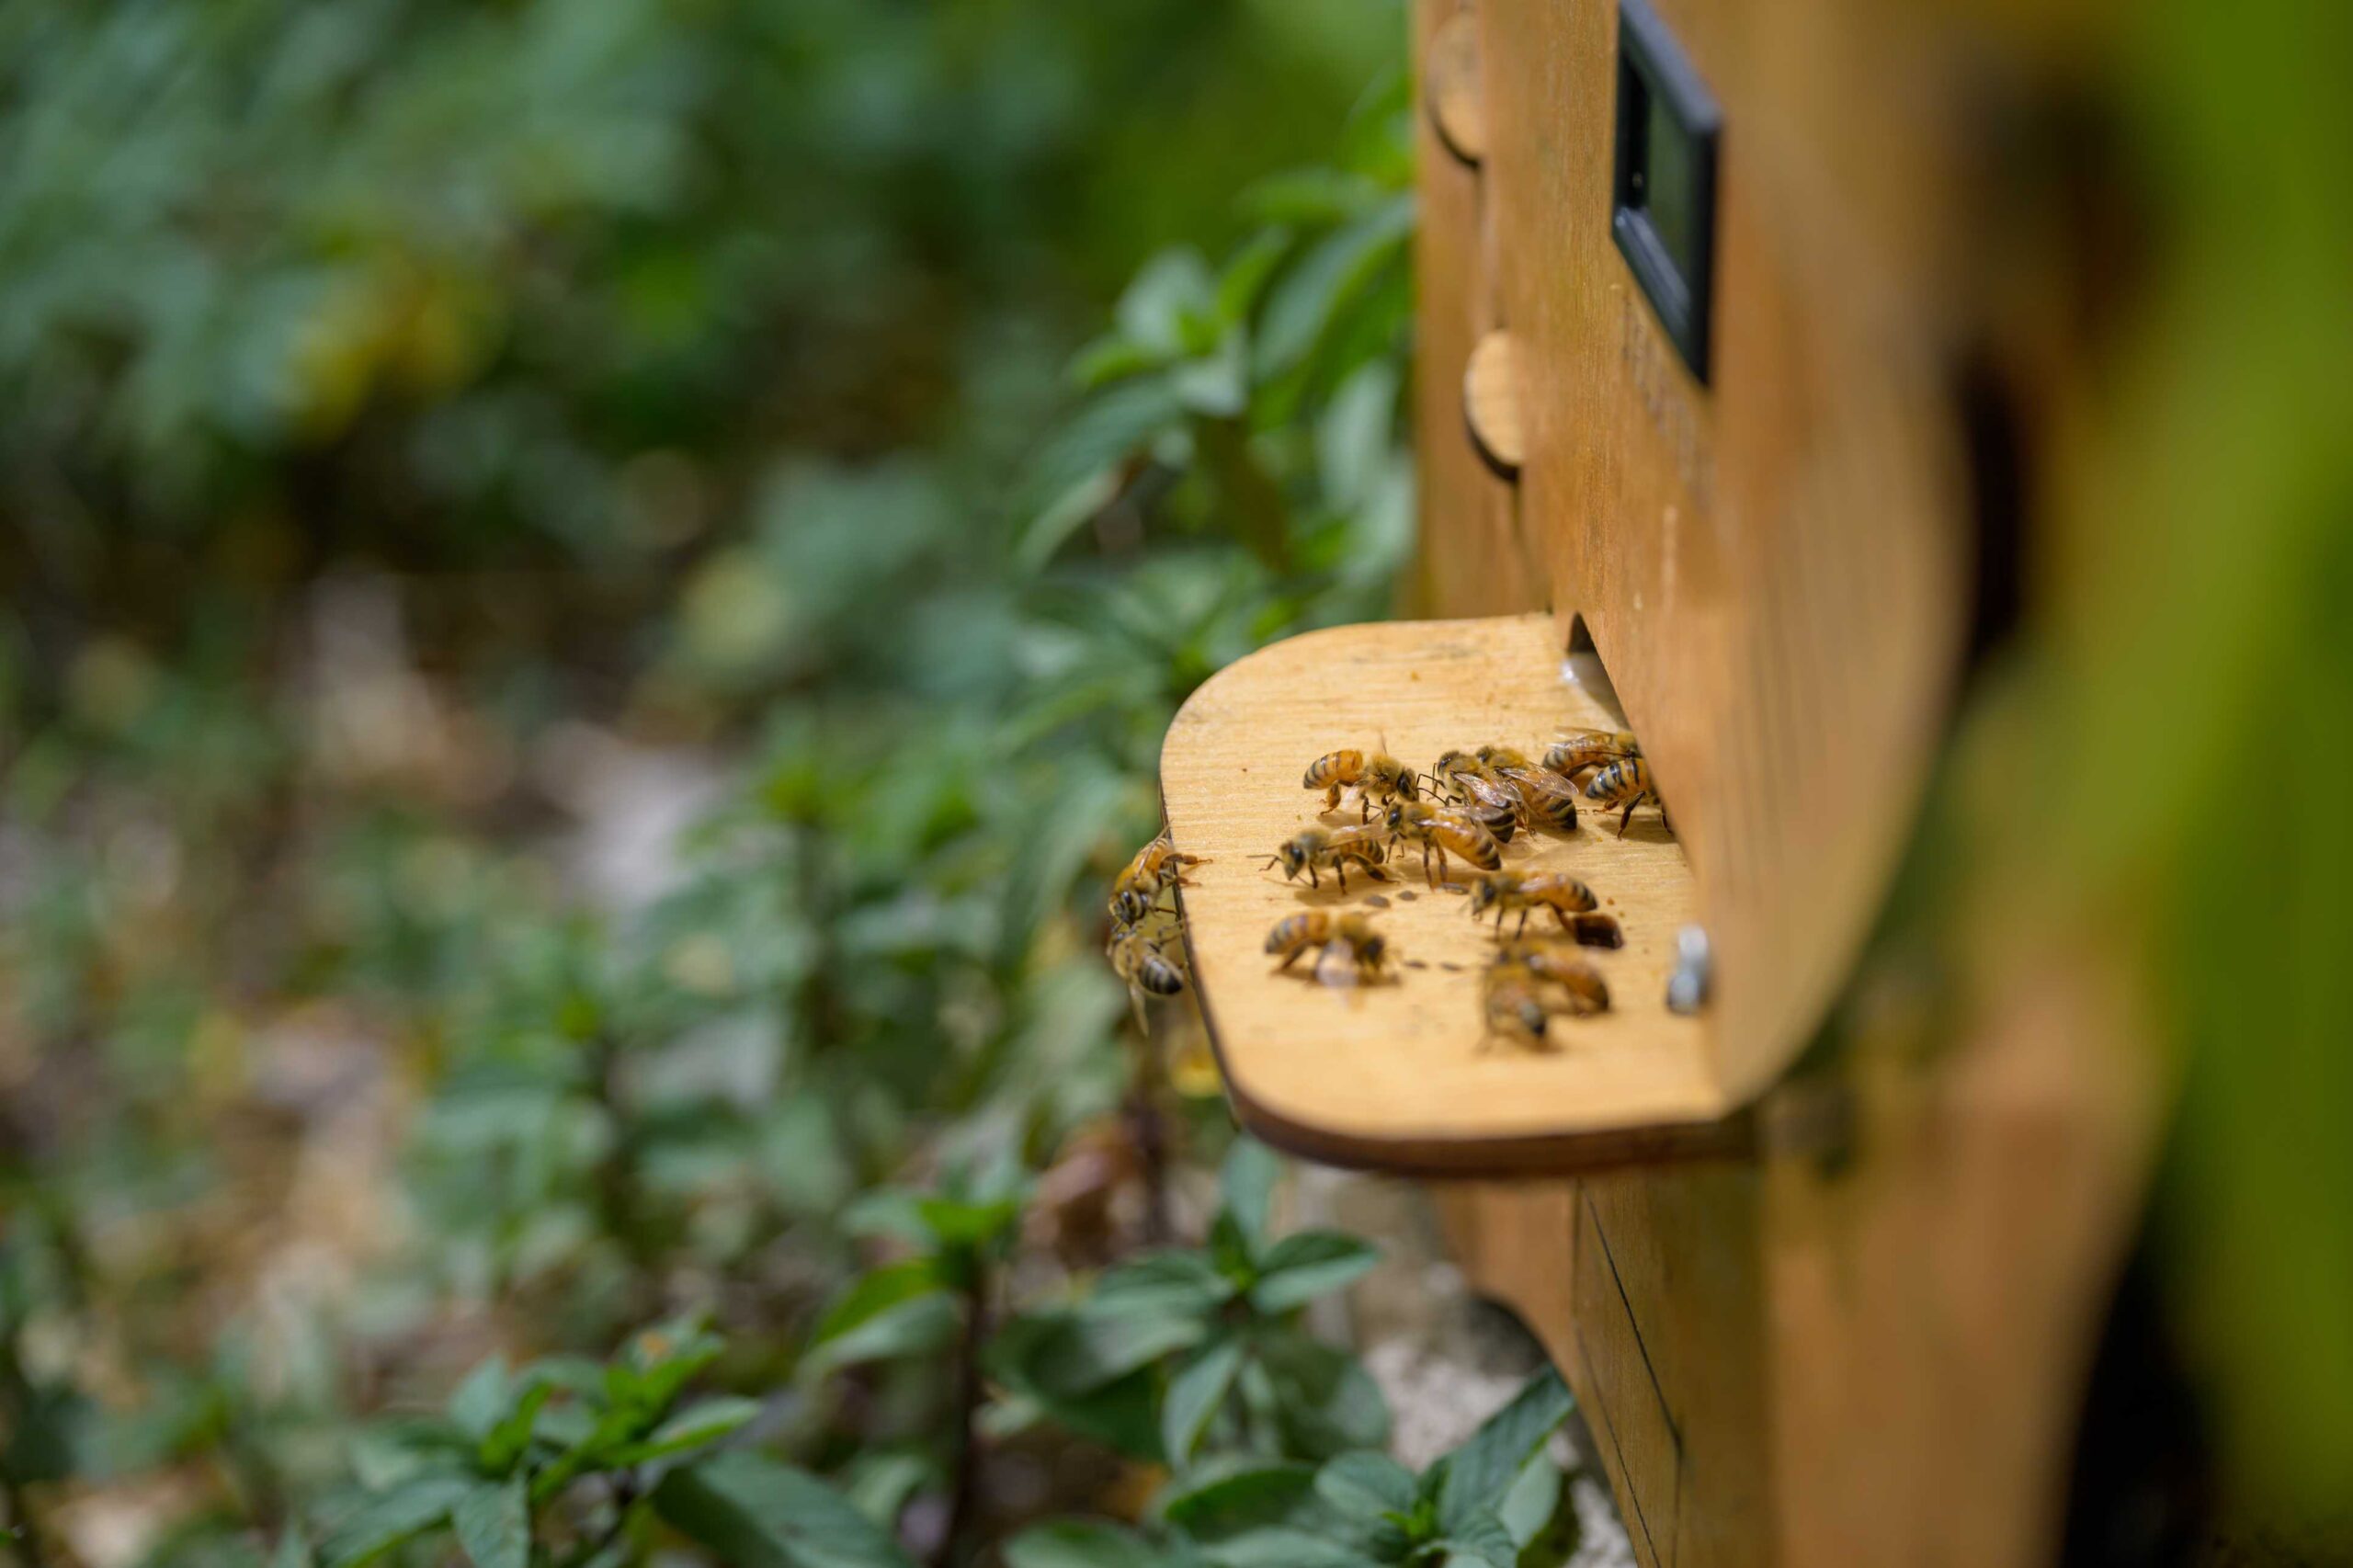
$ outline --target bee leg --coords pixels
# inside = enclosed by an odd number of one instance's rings
[[[1439,881],[1443,882],[1449,880],[1450,874],[1445,850],[1441,845],[1437,849],[1437,856]]]
[[[1131,982],[1128,987],[1134,1017],[1140,1031],[1148,1035],[1149,1031],[1144,1005],[1143,994],[1141,987]]]
[[[1515,939],[1524,937],[1526,925],[1530,912],[1524,906],[1519,913],[1519,921],[1515,932]]]
[[[1620,822],[1617,836],[1622,840],[1634,806],[1634,802],[1630,802],[1621,813]]]
[[[1311,886],[1320,890],[1320,876],[1317,868],[1311,862],[1308,866],[1311,878]]]
[[[1337,878],[1340,892],[1345,894],[1347,891],[1346,869],[1347,861],[1345,858],[1335,861],[1336,877]]]

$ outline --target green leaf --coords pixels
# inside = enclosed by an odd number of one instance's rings
[[[1001,1239],[1019,1217],[1022,1203],[1017,1196],[978,1200],[941,1197],[925,1197],[916,1200],[916,1211],[935,1244],[942,1250],[972,1249],[987,1245]]]
[[[1274,227],[1256,232],[1230,258],[1219,280],[1213,310],[1217,320],[1223,325],[1237,325],[1247,320],[1269,278],[1290,247],[1293,236],[1287,228]]]
[[[1569,1415],[1574,1401],[1557,1370],[1549,1368],[1532,1379],[1506,1406],[1486,1421],[1463,1445],[1448,1457],[1438,1496],[1442,1524],[1449,1534],[1455,1533],[1461,1521],[1495,1510],[1524,1466]]]
[[[1120,467],[1163,431],[1183,419],[1183,404],[1168,377],[1154,375],[1123,380],[1090,398],[1033,455],[1015,508],[1029,518],[1014,554],[1025,571],[1040,570],[1070,537],[1117,494]]]
[[[1274,1390],[1277,1418],[1283,1433],[1287,1451],[1321,1459],[1353,1449],[1378,1449],[1386,1442],[1390,1416],[1379,1387],[1356,1358],[1293,1330],[1259,1333],[1256,1361],[1265,1369]]]
[[[642,1442],[621,1451],[612,1461],[614,1467],[643,1463],[651,1460],[677,1454],[721,1440],[757,1416],[762,1408],[758,1401],[739,1397],[724,1396],[702,1400],[668,1418]]]
[[[962,1316],[956,1298],[936,1291],[885,1309],[855,1328],[838,1335],[804,1358],[803,1367],[813,1374],[826,1373],[847,1366],[941,1354],[955,1342]]]
[[[1496,1512],[1517,1547],[1525,1550],[1558,1515],[1566,1492],[1564,1472],[1552,1460],[1546,1448],[1540,1448],[1508,1489]]]
[[[1006,1542],[1001,1551],[1006,1568],[1161,1568],[1168,1555],[1136,1532],[1104,1521],[1061,1518],[1034,1526]]]
[[[1143,1255],[1104,1272],[1097,1280],[1086,1303],[1090,1311],[1108,1314],[1164,1315],[1202,1318],[1233,1297],[1236,1288],[1204,1254],[1190,1250],[1172,1250]]]
[[[530,1511],[526,1481],[519,1476],[505,1483],[478,1486],[460,1499],[451,1511],[451,1521],[457,1539],[475,1568],[529,1568],[530,1551]]]
[[[1253,1138],[1238,1136],[1225,1157],[1221,1173],[1222,1213],[1231,1217],[1254,1257],[1263,1244],[1270,1210],[1273,1189],[1280,1175],[1280,1161],[1271,1151]]]
[[[1228,1568],[1367,1568],[1373,1561],[1347,1541],[1343,1524],[1314,1492],[1314,1472],[1309,1466],[1239,1457],[1226,1463],[1206,1465],[1179,1482],[1162,1501],[1163,1516],[1199,1549],[1203,1556]]]
[[[482,1439],[477,1449],[478,1463],[487,1471],[503,1474],[525,1454],[534,1435],[540,1413],[555,1391],[553,1383],[535,1381],[527,1385],[511,1413],[499,1421]]]
[[[1188,1464],[1231,1389],[1243,1360],[1244,1347],[1238,1339],[1227,1339],[1204,1347],[1187,1361],[1171,1380],[1163,1407],[1161,1431],[1167,1463],[1179,1470]]]
[[[1481,1513],[1463,1520],[1442,1539],[1453,1555],[1484,1563],[1489,1568],[1517,1568],[1518,1546],[1505,1525],[1492,1513]]]
[[[452,1392],[445,1409],[452,1423],[478,1442],[485,1438],[509,1409],[509,1372],[504,1355],[494,1355],[475,1366]]]
[[[1249,1292],[1250,1303],[1262,1312],[1275,1315],[1351,1283],[1379,1261],[1379,1249],[1361,1239],[1335,1232],[1308,1230],[1287,1236],[1268,1249],[1260,1261],[1258,1278]]]
[[[1414,227],[1416,208],[1412,194],[1400,194],[1348,222],[1318,242],[1275,286],[1267,301],[1257,338],[1255,369],[1260,380],[1271,379],[1296,366],[1315,347],[1336,313],[1382,267],[1394,258]]]
[[[813,1352],[868,1324],[881,1313],[941,1291],[945,1286],[937,1259],[916,1256],[871,1270],[854,1281],[830,1306],[812,1332],[808,1348]]]
[[[324,1568],[354,1568],[375,1560],[401,1543],[442,1522],[457,1501],[471,1491],[474,1483],[458,1476],[432,1475],[411,1480],[370,1500],[328,1532],[318,1551]]]
[[[271,1560],[271,1568],[313,1568],[313,1559],[307,1540],[299,1528],[289,1527],[282,1535]]]
[[[1165,366],[1169,357],[1114,331],[1083,347],[1072,359],[1068,371],[1071,381],[1082,390],[1089,390]]]
[[[910,1561],[888,1534],[814,1476],[740,1449],[724,1453],[667,1475],[652,1494],[654,1509],[665,1522],[710,1550],[731,1568],[913,1568]]]
[[[1414,1474],[1383,1453],[1364,1451],[1342,1454],[1327,1462],[1317,1471],[1314,1483],[1317,1493],[1342,1513],[1353,1518],[1372,1519],[1387,1513],[1410,1514],[1419,1499]]]
[[[1156,1370],[1147,1362],[1126,1373],[1076,1390],[1041,1385],[1040,1372],[1051,1374],[1058,1385],[1068,1378],[1069,1322],[1064,1314],[1017,1316],[994,1335],[984,1354],[992,1376],[1008,1396],[993,1408],[996,1416],[1018,1428],[1026,1411],[1030,1418],[1045,1417],[1068,1430],[1142,1460],[1161,1458],[1156,1415],[1159,1403]]]
[[[1133,343],[1158,353],[1174,356],[1198,347],[1191,335],[1214,306],[1215,288],[1205,262],[1198,253],[1186,247],[1164,251],[1145,263],[1129,285],[1115,307],[1115,319],[1122,335]]]

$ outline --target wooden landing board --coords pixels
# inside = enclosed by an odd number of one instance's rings
[[[1507,868],[1567,870],[1586,881],[1626,933],[1620,950],[1586,949],[1612,991],[1612,1011],[1597,1018],[1554,1020],[1558,1048],[1540,1054],[1482,1044],[1480,972],[1493,946],[1492,927],[1471,920],[1463,893],[1427,888],[1412,850],[1391,884],[1338,893],[1328,873],[1319,892],[1263,865],[1279,843],[1308,825],[1358,821],[1352,796],[1328,819],[1301,778],[1311,760],[1336,748],[1381,748],[1421,768],[1448,748],[1505,743],[1536,754],[1563,729],[1618,727],[1594,694],[1568,681],[1552,618],[1538,616],[1341,627],[1294,637],[1232,665],[1198,689],[1176,718],[1162,753],[1163,798],[1176,846],[1211,858],[1182,895],[1194,983],[1240,1119],[1267,1141],[1322,1162],[1433,1174],[1586,1168],[1735,1144],[1741,1134],[1711,1071],[1703,1019],[1669,1014],[1663,1005],[1678,929],[1694,913],[1692,877],[1680,848],[1646,808],[1619,840],[1614,820],[1591,813],[1571,836],[1520,835],[1504,849]],[[1285,916],[1313,908],[1370,913],[1399,960],[1393,983],[1338,989],[1315,982],[1308,960],[1281,974],[1262,949],[1268,928]]]

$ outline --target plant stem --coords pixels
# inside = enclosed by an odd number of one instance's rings
[[[984,1256],[975,1254],[967,1271],[964,1293],[963,1332],[959,1342],[954,1377],[954,1455],[948,1516],[940,1542],[937,1568],[954,1568],[970,1555],[961,1549],[972,1528],[981,1457],[978,1424],[984,1392],[981,1361],[988,1330],[989,1266]]]
[[[1161,1246],[1168,1244],[1172,1229],[1168,1209],[1167,1182],[1168,1155],[1166,1129],[1160,1107],[1158,1058],[1149,1036],[1138,1040],[1130,1095],[1129,1116],[1140,1162],[1140,1175],[1143,1188],[1142,1242],[1145,1246]]]

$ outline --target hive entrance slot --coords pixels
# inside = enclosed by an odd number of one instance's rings
[[[1499,1173],[1579,1168],[1737,1146],[1744,1134],[1714,1072],[1706,1018],[1670,1014],[1665,1000],[1679,928],[1695,916],[1690,867],[1653,809],[1639,811],[1620,840],[1613,813],[1590,812],[1574,835],[1520,835],[1504,851],[1510,869],[1566,871],[1587,882],[1625,932],[1623,949],[1589,953],[1612,994],[1608,1014],[1555,1022],[1553,1051],[1483,1047],[1479,981],[1495,938],[1471,917],[1462,893],[1427,887],[1411,852],[1388,888],[1313,889],[1264,866],[1274,846],[1306,825],[1357,821],[1352,799],[1338,815],[1318,819],[1321,799],[1301,787],[1306,764],[1332,749],[1379,745],[1421,767],[1448,749],[1499,742],[1539,753],[1562,730],[1620,727],[1617,713],[1586,679],[1566,679],[1563,643],[1549,616],[1339,627],[1280,642],[1223,671],[1196,692],[1172,727],[1163,755],[1163,792],[1174,843],[1210,859],[1181,895],[1195,984],[1238,1115],[1267,1141],[1327,1162],[1427,1173]],[[1263,949],[1268,929],[1286,916],[1314,909],[1371,913],[1397,960],[1394,983],[1343,988],[1278,970]]]

